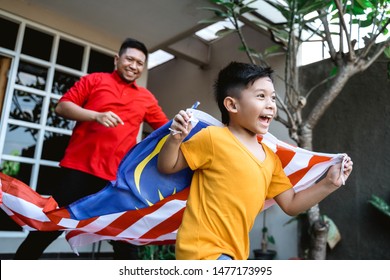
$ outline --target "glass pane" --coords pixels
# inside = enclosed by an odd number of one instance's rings
[[[38,142],[36,138],[38,131],[37,129],[30,128],[23,126],[18,126],[9,124],[7,128],[7,132],[5,138],[4,149],[3,153],[9,155],[13,155],[33,158],[34,156],[36,143]]]
[[[72,121],[59,116],[55,113],[55,107],[58,101],[57,99],[50,99],[47,121],[46,120],[46,125],[49,126],[65,129],[70,130],[72,130],[75,124],[75,121]]]
[[[13,161],[3,160],[1,166],[1,172],[5,174],[13,177],[21,181],[27,185],[29,185],[31,177],[32,165],[30,164],[19,162]]]
[[[17,84],[37,89],[41,90],[45,90],[46,83],[48,70],[45,68],[37,65],[22,61],[20,61],[16,79]]]
[[[36,191],[41,194],[44,195],[52,195],[54,190],[57,185],[56,182],[57,182],[61,179],[61,175],[62,169],[57,167],[43,166],[42,164],[40,167],[40,173],[39,171],[37,186]]]
[[[52,88],[52,92],[55,94],[62,95],[66,93],[74,84],[75,82],[79,80],[79,77],[65,73],[59,71],[55,71],[54,78]]]
[[[69,141],[70,137],[70,136],[46,131],[45,134],[45,140],[43,143],[43,147],[42,154],[41,158],[43,159],[55,161],[60,161],[62,158],[64,154],[65,149]]]
[[[53,36],[31,28],[26,26],[23,42],[22,49],[22,53],[38,58],[48,61],[50,60],[51,51],[52,47],[53,40]]]
[[[107,72],[111,73],[114,69],[114,57],[91,49],[90,54],[90,56],[88,68],[88,73],[99,72]]]
[[[82,63],[84,51],[84,47],[68,41],[61,39],[60,39],[57,58],[57,64],[80,70],[81,70]]]
[[[38,123],[40,122],[41,115],[42,105],[44,98],[41,96],[23,91],[15,90],[12,99],[10,114],[10,118],[29,122]]]
[[[14,50],[19,27],[19,24],[0,17],[1,34],[0,39],[0,46],[9,49]]]

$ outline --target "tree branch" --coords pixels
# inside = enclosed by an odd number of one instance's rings
[[[305,98],[308,99],[311,94],[312,93],[313,93],[315,89],[316,89],[320,86],[326,83],[335,77],[336,76],[328,76],[328,77],[324,79],[320,82],[318,83],[309,90],[306,95]]]
[[[335,77],[335,79],[330,88],[325,91],[312,109],[310,113],[307,118],[306,125],[309,125],[311,127],[315,127],[319,120],[330,105],[339,94],[347,82],[350,77],[351,77],[359,71],[355,64],[350,63],[345,65],[340,69],[340,73]]]
[[[288,120],[283,119],[278,113],[277,116],[276,115],[275,120],[281,123],[287,128],[289,128],[291,126],[289,122],[288,121]]]
[[[352,44],[351,41],[350,35],[344,19],[344,13],[343,8],[340,2],[340,0],[334,0],[335,3],[339,13],[339,18],[341,25],[341,26],[345,33],[347,42],[348,43],[349,57],[350,61],[356,60],[355,59],[355,52]],[[341,37],[340,39],[340,43],[343,41]],[[342,32],[340,30],[340,37]],[[341,49],[341,47],[339,51],[344,51]]]
[[[332,60],[336,62],[337,60],[337,56],[336,51],[331,38],[331,33],[329,28],[329,24],[326,16],[327,12],[322,9],[317,12],[320,14],[320,19],[324,27],[325,39],[325,40],[327,43],[329,48],[329,52],[332,59]]]
[[[366,57],[368,54],[371,48],[375,45],[376,41],[376,40],[381,33],[382,35],[382,33],[390,23],[390,17],[382,27],[381,25],[381,27],[375,35],[369,40],[367,45],[365,46],[364,51],[363,51],[361,56],[359,57]],[[389,42],[390,39],[385,40],[388,42]]]
[[[288,128],[292,127],[294,123],[294,119],[287,107],[285,103],[281,100],[279,95],[276,95],[277,100],[282,108],[282,110],[286,113],[288,120],[287,122],[285,119],[285,122],[283,124]]]
[[[232,19],[229,19],[232,23],[234,26],[245,49],[245,51],[249,59],[252,64],[256,64],[256,63],[253,57],[250,53],[250,50],[242,33],[242,31],[240,27],[239,28],[238,19],[236,13],[234,10],[235,9],[232,9],[232,13],[233,21],[230,20]]]
[[[365,60],[361,63],[361,61],[363,60],[359,59],[358,64],[362,70],[363,71],[370,67],[379,57],[381,55],[382,55],[385,49],[390,46],[390,37],[386,42],[382,44],[370,58],[371,59]]]

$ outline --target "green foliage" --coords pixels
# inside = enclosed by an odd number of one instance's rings
[[[275,244],[275,240],[273,236],[271,235],[269,235],[268,230],[269,229],[265,226],[264,225],[262,229],[263,239],[267,240],[268,243]]]
[[[331,77],[336,76],[336,75],[338,72],[339,68],[336,66],[332,68],[329,75]]]
[[[274,235],[269,234],[268,227],[266,226],[267,216],[267,210],[266,210],[262,212],[263,216],[263,223],[261,239],[261,249],[263,252],[267,252],[268,248],[268,244],[272,244],[275,245],[275,240],[273,236]]]
[[[390,59],[390,47],[387,47],[384,52],[385,56]],[[388,62],[387,65],[387,74],[389,81],[390,79],[390,62]]]
[[[242,44],[238,49],[245,52],[250,62],[263,66],[270,66],[268,61],[270,57],[281,54],[285,56],[284,76],[275,72],[276,77],[284,82],[285,87],[283,99],[277,95],[278,107],[285,115],[279,113],[276,119],[289,129],[290,138],[296,142],[298,146],[310,149],[312,145],[308,136],[298,133],[302,131],[312,131],[327,108],[329,100],[325,97],[318,99],[311,112],[306,111],[304,118],[302,112],[304,106],[300,100],[308,100],[311,94],[317,92],[321,85],[328,84],[327,88],[340,92],[347,81],[333,88],[332,81],[336,82],[340,74],[349,77],[365,70],[383,53],[390,59],[390,38],[386,37],[384,42],[378,42],[381,37],[387,35],[390,24],[390,1],[380,0],[325,0],[286,0],[282,1],[262,0],[279,12],[285,18],[275,24],[263,17],[256,17],[257,13],[262,13],[253,8],[253,3],[261,1],[227,0],[209,0],[215,5],[210,8],[203,8],[213,13],[212,22],[229,20],[233,27],[222,30],[216,34],[222,36],[231,33],[237,34]],[[329,75],[309,89],[302,88],[300,82],[298,57],[302,44],[307,42],[321,42],[329,53],[333,68]],[[275,45],[263,50],[257,50],[248,44],[243,34],[240,21],[247,21],[268,33]],[[389,61],[387,72],[390,80],[390,63]],[[332,94],[332,101],[338,94]],[[253,13],[251,17],[247,17],[248,13]]]
[[[346,29],[341,29],[335,32],[324,29],[324,23],[318,28],[318,20],[324,19],[330,15],[329,24],[340,26],[349,23],[344,16],[350,18],[349,27],[344,28],[350,28],[354,25],[360,28],[370,27],[372,29],[363,40],[367,43],[371,40],[375,41],[379,34],[388,35],[388,27],[390,23],[390,14],[389,1],[379,0],[366,0],[342,1],[338,4],[334,1],[312,0],[287,0],[283,1],[263,0],[268,4],[275,8],[285,19],[283,23],[273,24],[261,19],[251,21],[262,29],[270,33],[271,37],[279,47],[282,46],[284,50],[292,54],[297,52],[301,43],[321,39],[328,45],[329,34],[340,36],[345,36]],[[208,21],[216,22],[227,19],[233,24],[234,28],[229,31],[227,27],[222,31],[218,32],[217,36],[224,36],[229,33],[236,31],[242,37],[241,31],[237,21],[247,13],[256,12],[256,9],[251,6],[256,0],[249,1],[239,0],[211,0],[209,1],[217,6],[201,8],[213,12],[214,17]],[[246,51],[252,63],[267,64],[265,60],[271,55],[280,53],[281,49],[273,47],[260,54],[255,52],[243,42],[244,46],[239,49]],[[342,9],[344,14],[341,15],[338,5],[343,5]]]
[[[273,236],[272,235],[268,235],[268,242],[272,244],[275,244],[275,240]]]
[[[390,47],[387,47],[384,52],[385,56],[388,58],[390,58]]]
[[[288,221],[284,223],[284,226],[287,225],[291,224],[293,222],[297,222],[301,219],[307,219],[307,213],[305,212],[303,212],[299,214],[295,216],[294,216],[288,220],[286,220]]]
[[[372,195],[371,200],[370,198],[369,203],[381,212],[387,216],[390,217],[390,207],[388,203],[387,203],[381,198],[375,195]]]
[[[175,260],[175,252],[174,245],[149,245],[141,247],[140,246],[139,255],[140,259],[145,260]]]
[[[7,175],[12,177],[18,175],[20,168],[20,163],[18,162],[16,162],[5,160],[2,165],[1,168],[1,172]],[[20,155],[18,151],[14,151],[13,150],[12,155],[16,156]]]

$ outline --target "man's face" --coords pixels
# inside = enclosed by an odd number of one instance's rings
[[[133,82],[138,79],[141,75],[144,69],[146,62],[146,58],[145,54],[141,51],[137,49],[132,48],[128,48],[121,56],[115,55],[115,63],[116,69],[120,77],[127,83]]]

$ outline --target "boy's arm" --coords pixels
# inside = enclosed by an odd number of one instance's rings
[[[189,120],[191,116],[190,114],[182,110],[174,117],[172,124],[170,128],[171,132],[159,153],[158,158],[157,167],[160,172],[163,173],[169,174],[177,172],[189,166],[188,165],[180,149],[180,146],[182,142],[189,133],[192,128]]]
[[[344,166],[343,174],[344,176],[344,181],[343,181],[340,170],[341,170],[341,164],[337,164],[332,166],[328,171],[326,177],[311,187],[302,191],[295,193],[293,189],[290,189],[274,197],[275,200],[285,213],[289,215],[294,216],[310,208],[318,203],[330,194],[338,189],[349,176],[351,174],[352,170],[353,163],[348,156]]]

